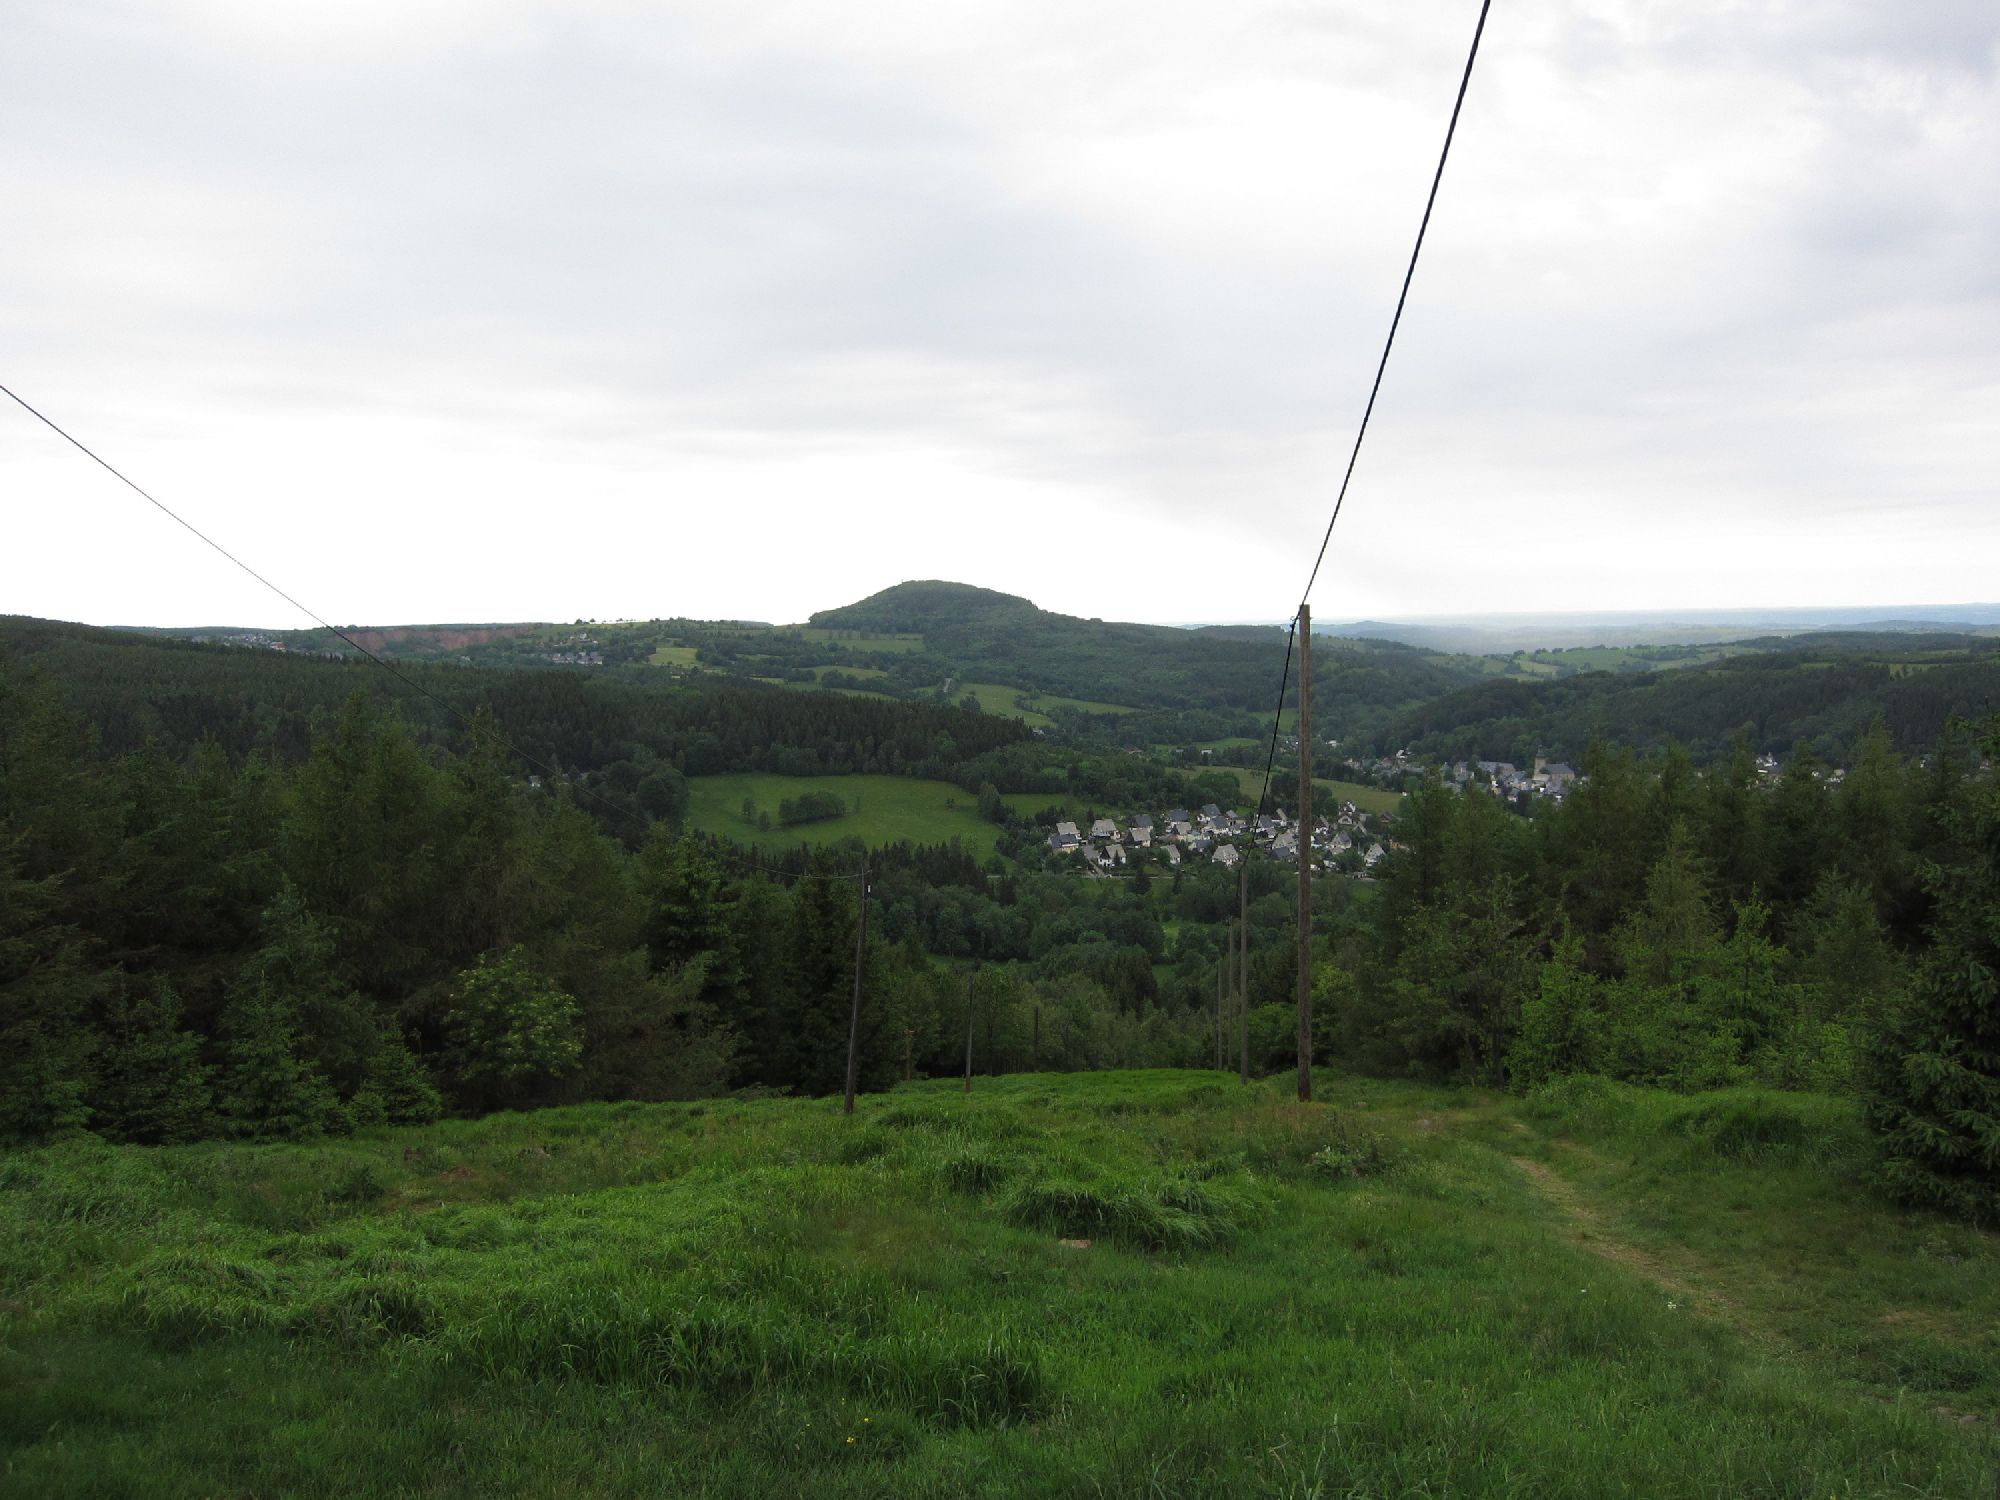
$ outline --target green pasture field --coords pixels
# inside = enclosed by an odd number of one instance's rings
[[[1365,813],[1396,812],[1403,799],[1403,794],[1363,784],[1313,777],[1315,796],[1352,801]],[[1214,767],[1209,769],[1227,772],[1236,778],[1245,798],[1255,801],[1261,796],[1264,785],[1264,772],[1260,769],[1236,767]]]
[[[885,678],[890,674],[884,669],[842,665],[830,665],[812,669],[816,679],[822,680],[830,673],[839,673],[855,678],[864,680]]]
[[[1812,1096],[1741,1092],[1686,1096],[1575,1084],[1535,1101],[1322,1074],[1317,1104],[1294,1103],[1289,1076],[1244,1087],[1215,1073],[1169,1072],[937,1080],[862,1099],[852,1118],[820,1099],[594,1105],[360,1134],[324,1144],[110,1147],[85,1138],[0,1156],[0,1492],[49,1500],[91,1496],[898,1496],[1514,1497],[1518,1500],[1968,1497],[1992,1492],[2000,1364],[2000,1246],[1989,1234],[1884,1207],[1867,1186],[1866,1146],[1850,1105]]]
[[[1749,652],[1756,648],[1733,643],[1675,646],[1578,647],[1542,650],[1527,654],[1513,663],[1518,666],[1565,667],[1587,671],[1658,671],[1700,665]]]
[[[695,665],[697,661],[697,648],[683,645],[661,645],[655,649],[649,658],[650,664],[657,665],[687,667]]]
[[[698,830],[764,850],[789,850],[810,844],[826,844],[853,837],[875,846],[894,842],[943,843],[956,837],[983,859],[994,851],[998,829],[978,816],[975,796],[948,782],[888,776],[830,776],[802,778],[746,773],[689,778],[689,823]],[[780,803],[810,791],[830,791],[840,796],[850,810],[840,818],[788,828],[777,827]],[[1050,794],[1006,794],[1005,801],[1017,811],[1036,812],[1051,802]],[[741,809],[746,796],[771,817],[772,827],[765,833],[744,821]]]
[[[1056,722],[1047,711],[1059,708],[1069,708],[1092,714],[1124,714],[1138,711],[1131,706],[1071,698],[1053,694],[1039,694],[1002,684],[969,682],[953,686],[950,695],[954,702],[969,694],[976,697],[985,713],[1021,718],[1032,726],[1050,727]],[[1032,700],[1038,706],[1029,709],[1021,704],[1023,697]]]

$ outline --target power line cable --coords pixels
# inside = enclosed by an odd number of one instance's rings
[[[1301,606],[1308,603],[1351,483],[1379,393],[1432,215],[1490,9],[1491,0],[1483,1],[1416,237],[1371,388],[1329,520],[1300,600]],[[1298,616],[1295,612],[1288,630],[1286,658],[1274,714],[1270,753],[1257,813],[1261,818],[1269,791]]]
[[[1389,330],[1336,501],[1300,603],[1308,602],[1358,461],[1358,457],[1379,392],[1438,195],[1444,171],[1474,66],[1492,0],[1482,0],[1481,10],[1422,217]]]
[[[479,725],[465,714],[339,629],[231,552],[158,499],[4,384],[0,384],[0,394],[5,394],[42,423],[235,566],[416,693],[431,701],[475,734],[482,732]],[[525,763],[544,772],[622,818],[629,812],[580,783],[567,780],[560,772],[524,752],[493,729],[486,730],[493,740]],[[786,871],[748,857],[743,862],[768,874],[794,880],[859,880],[859,874]]]

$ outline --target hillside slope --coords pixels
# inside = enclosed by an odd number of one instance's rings
[[[1677,739],[1702,760],[1725,753],[1739,733],[1759,752],[1782,753],[1803,738],[1825,756],[1840,757],[1879,715],[1902,753],[1928,753],[1953,715],[1979,718],[2000,708],[2000,649],[1977,638],[1845,634],[1753,642],[1758,651],[1702,665],[1649,673],[1587,673],[1550,682],[1496,680],[1451,691],[1393,717],[1375,738],[1381,749],[1411,748],[1428,758],[1494,758],[1521,761],[1538,753],[1575,759],[1595,737],[1641,751]]]
[[[1130,1073],[947,1081],[865,1099],[852,1119],[808,1099],[577,1108],[370,1134],[316,1147],[55,1145],[0,1160],[0,1486],[20,1495],[969,1495],[1531,1495],[1553,1499],[1972,1495],[1989,1483],[2000,1265],[1990,1238],[1878,1207],[1861,1185],[1847,1110],[1811,1096],[1669,1096],[1587,1089],[1533,1108],[1482,1095],[1326,1077],[1339,1109],[1201,1073]]]

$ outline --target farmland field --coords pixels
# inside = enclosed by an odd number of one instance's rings
[[[889,776],[834,776],[801,778],[749,773],[691,778],[689,820],[695,829],[765,850],[787,850],[810,844],[826,844],[853,837],[875,846],[895,842],[942,843],[956,837],[983,859],[994,851],[997,834],[995,825],[978,817],[974,796],[951,783]],[[813,791],[829,791],[839,795],[850,810],[842,817],[792,828],[777,827],[780,802]],[[1005,800],[1017,811],[1035,812],[1057,799],[1049,794],[1008,794]],[[743,819],[742,806],[746,798],[770,818],[772,826],[764,831]]]
[[[650,664],[670,666],[691,667],[697,663],[697,648],[683,645],[661,645],[654,650],[649,659]]]
[[[1529,1101],[1321,1074],[1322,1103],[1292,1103],[1285,1078],[1244,1088],[1209,1072],[1153,1072],[943,1080],[862,1099],[852,1119],[824,1099],[594,1105],[364,1133],[326,1144],[114,1147],[83,1138],[0,1159],[0,1490],[19,1496],[1024,1496],[1501,1496],[1558,1500],[1974,1496],[1990,1492],[2000,1365],[2000,1250],[1990,1235],[1882,1207],[1865,1185],[1866,1147],[1851,1106],[1815,1096],[1738,1091],[1680,1097],[1586,1081]]]

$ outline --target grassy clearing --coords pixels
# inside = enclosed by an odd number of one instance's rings
[[[650,664],[664,666],[691,667],[697,664],[697,648],[683,645],[661,645],[656,648],[648,659]]]
[[[754,774],[690,778],[690,823],[699,830],[765,850],[786,850],[858,837],[872,846],[896,842],[941,843],[957,838],[982,858],[994,852],[998,829],[978,816],[974,796],[947,782],[885,776],[836,776],[801,778]],[[811,791],[830,791],[841,797],[849,810],[843,817],[792,828],[777,827],[780,802]],[[1048,794],[1008,794],[1004,799],[1015,811],[1036,812],[1053,800]],[[745,820],[741,809],[746,798],[771,818],[772,827],[764,832]]]
[[[1056,723],[1051,713],[1057,709],[1074,709],[1084,713],[1119,715],[1138,711],[1130,706],[1044,694],[1000,684],[969,682],[953,686],[952,695],[954,701],[970,693],[979,701],[982,712],[1020,718],[1031,725],[1047,727]]]
[[[0,1158],[0,1489],[24,1495],[957,1495],[1966,1496],[1991,1488],[2000,1253],[1992,1237],[1880,1208],[1855,1179],[1854,1124],[1847,1107],[1813,1097],[1569,1089],[1530,1107],[1491,1096],[1327,1077],[1317,1106],[1197,1072],[982,1079],[969,1099],[949,1080],[864,1100],[851,1120],[826,1100],[598,1106],[391,1131],[318,1147],[114,1148],[79,1142]]]
[[[1401,804],[1403,794],[1361,784],[1315,777],[1313,782],[1317,796],[1352,801],[1365,812],[1395,812]],[[1260,797],[1264,786],[1263,770],[1237,767],[1217,767],[1212,769],[1225,771],[1235,776],[1245,798],[1254,801]]]

